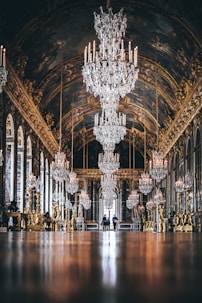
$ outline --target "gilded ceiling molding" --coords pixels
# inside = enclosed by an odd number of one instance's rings
[[[200,79],[193,85],[192,90],[187,93],[183,103],[182,104],[174,119],[172,120],[168,129],[161,132],[159,136],[159,147],[162,151],[164,155],[165,156],[166,156],[171,148],[172,148],[179,138],[185,131],[188,126],[195,117],[202,107],[202,78],[198,78]]]
[[[8,61],[7,66],[9,75],[7,84],[5,88],[6,93],[17,109],[18,109],[22,116],[27,122],[36,134],[53,157],[58,150],[59,146],[54,137],[37,108],[32,99],[28,94],[25,88],[20,80],[18,76],[9,62]]]

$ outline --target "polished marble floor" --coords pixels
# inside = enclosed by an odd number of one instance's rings
[[[82,231],[80,232],[12,232],[0,233],[0,302],[5,303],[15,302],[20,303],[88,303],[132,303],[139,302],[143,303],[192,302],[197,301],[202,303],[202,233],[149,233],[120,231],[116,232],[112,231]]]

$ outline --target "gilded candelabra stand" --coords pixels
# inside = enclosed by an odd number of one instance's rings
[[[36,197],[36,210],[33,209],[33,190],[31,187],[28,191],[29,194],[28,199],[29,208],[28,211],[28,221],[27,226],[28,230],[39,231],[44,231],[44,227],[43,218],[42,214],[40,214],[40,193],[37,192],[35,195]]]

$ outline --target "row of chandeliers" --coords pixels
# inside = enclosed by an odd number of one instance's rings
[[[119,154],[114,153],[115,147],[124,137],[126,133],[126,114],[118,112],[119,101],[134,89],[139,70],[137,66],[138,50],[137,45],[133,50],[131,44],[130,40],[128,44],[128,52],[126,52],[124,45],[124,40],[127,24],[127,20],[122,8],[118,13],[113,14],[112,9],[108,7],[108,13],[104,12],[101,6],[99,15],[94,11],[94,28],[100,43],[96,48],[96,42],[90,43],[84,48],[84,65],[82,71],[84,83],[85,82],[87,92],[94,94],[95,97],[99,96],[102,111],[100,115],[96,113],[94,123],[94,134],[103,147],[103,152],[98,155],[98,166],[102,173],[101,182],[103,197],[106,206],[110,208],[113,200],[116,183],[115,173],[119,168]],[[158,107],[157,86],[156,88],[157,134],[157,150],[153,152],[152,159],[149,163],[149,172],[146,172],[146,128],[145,131],[144,157],[145,165],[145,171],[143,172],[139,181],[139,190],[146,195],[153,189],[152,180],[156,180],[157,184],[167,175],[167,161],[163,159],[162,153],[158,148]],[[132,190],[128,198],[127,203],[128,208],[132,208],[139,203],[139,196],[136,190]],[[160,190],[157,188],[156,196],[158,196],[160,201],[163,199],[159,195]]]
[[[74,149],[73,144],[74,140],[73,135],[73,110],[72,113],[72,131],[71,154],[71,170],[69,170],[70,163],[66,158],[66,154],[61,151],[62,133],[62,65],[61,67],[61,74],[60,97],[60,123],[59,146],[59,150],[55,156],[55,161],[53,161],[51,167],[52,171],[52,175],[55,181],[56,181],[56,185],[54,195],[54,200],[59,202],[59,204],[65,204],[66,208],[71,209],[73,208],[72,204],[70,200],[67,195],[67,194],[74,195],[79,189],[79,178],[77,178],[77,174],[73,171],[73,157]],[[91,202],[87,194],[86,189],[81,190],[79,202],[85,209],[89,209],[91,205]],[[67,196],[65,198],[65,191]],[[64,187],[65,184],[65,189]]]
[[[98,155],[98,168],[102,171],[101,182],[103,200],[106,208],[110,209],[114,199],[116,184],[115,172],[120,168],[119,158],[119,154],[115,152],[115,145],[119,143],[124,137],[126,133],[126,114],[118,112],[119,100],[134,89],[136,81],[138,77],[137,56],[137,47],[132,49],[130,41],[128,45],[128,54],[124,47],[124,40],[127,24],[127,20],[122,9],[117,13],[113,15],[112,8],[108,8],[108,13],[104,12],[102,6],[100,15],[94,12],[94,28],[100,43],[96,48],[96,42],[90,43],[84,48],[84,65],[82,70],[83,78],[88,92],[92,93],[95,97],[99,96],[101,108],[101,114],[95,114],[94,127],[93,131],[97,141],[99,141],[103,148],[103,152]]]

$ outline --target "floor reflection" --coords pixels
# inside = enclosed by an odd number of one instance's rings
[[[64,232],[16,232],[0,233],[0,291],[1,301],[5,303],[17,302],[15,303],[78,303],[82,302],[99,303],[130,303],[139,302],[147,303],[190,302],[202,295],[202,277],[201,273],[202,267],[202,233],[168,233],[164,234],[104,231],[68,233]]]

